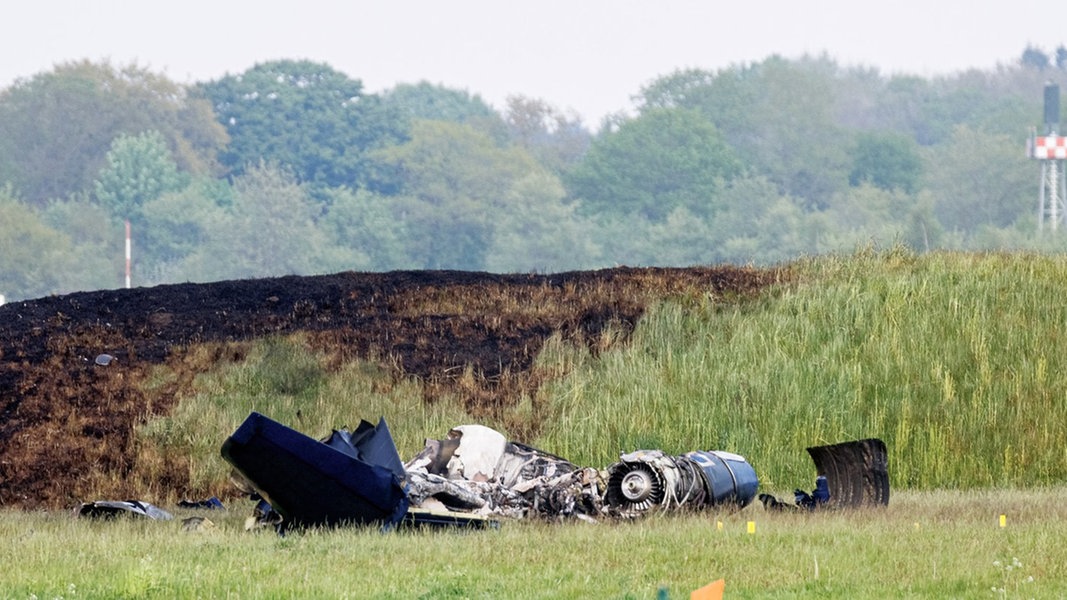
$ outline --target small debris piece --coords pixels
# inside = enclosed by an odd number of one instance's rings
[[[184,508],[194,508],[214,510],[225,510],[224,504],[215,496],[201,501],[180,500],[177,506]]]
[[[182,520],[182,527],[183,531],[192,532],[203,532],[215,530],[217,528],[213,521],[205,517],[196,516],[187,518]]]
[[[99,501],[82,504],[78,512],[78,516],[93,518],[113,518],[117,516],[129,514],[141,516],[156,520],[169,520],[174,517],[166,511],[146,502],[132,501]]]
[[[104,353],[97,355],[94,361],[95,364],[101,366],[108,366],[113,362],[117,362],[117,358],[109,354]]]

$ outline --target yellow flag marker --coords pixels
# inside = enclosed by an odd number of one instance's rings
[[[750,534],[754,534],[756,530],[756,525],[755,521],[748,521],[747,524],[747,532]]]
[[[1002,513],[999,517],[999,526],[1002,528],[1006,527],[1006,515]]]
[[[717,529],[718,531],[722,531],[724,526],[722,521],[720,520],[718,520],[716,524]]]
[[[690,600],[722,600],[723,596],[725,583],[722,578],[692,592],[690,596]]]

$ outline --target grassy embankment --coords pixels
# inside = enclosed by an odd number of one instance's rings
[[[236,514],[209,535],[182,535],[171,525],[129,523],[117,527],[36,515],[4,515],[0,523],[13,547],[0,586],[20,597],[168,596],[285,596],[302,590],[325,597],[651,597],[663,586],[676,598],[716,577],[726,577],[729,597],[994,597],[1003,587],[1007,596],[1060,597],[1067,588],[1063,489],[1039,489],[1067,479],[1067,358],[1058,350],[1067,326],[1067,259],[1028,255],[914,255],[892,252],[797,263],[798,282],[755,301],[737,302],[690,298],[655,306],[627,344],[610,344],[597,358],[564,343],[549,343],[538,364],[549,380],[537,396],[509,409],[506,419],[537,419],[543,434],[530,442],[584,465],[606,466],[625,450],[649,446],[679,453],[693,449],[725,449],[745,455],[761,476],[761,489],[781,494],[812,485],[813,469],[804,447],[874,435],[888,444],[894,494],[888,511],[808,516],[768,514],[755,505],[738,514],[668,518],[621,526],[509,524],[497,533],[383,536],[360,530],[279,538],[240,533]],[[354,420],[385,415],[405,459],[420,448],[424,436],[440,437],[453,425],[471,421],[457,403],[423,404],[416,383],[392,383],[364,363],[327,372],[316,357],[297,351],[299,340],[263,343],[245,361],[201,378],[198,396],[185,399],[172,416],[145,427],[144,446],[190,455],[192,476],[208,488],[226,480],[217,447],[250,410],[258,410],[317,437]],[[756,534],[745,533],[747,520],[757,522]],[[1008,517],[1008,528],[997,527],[999,513]]]
[[[1061,351],[1067,331],[1067,259],[1015,254],[917,256],[895,252],[813,260],[796,265],[798,282],[754,301],[690,298],[654,306],[626,344],[610,343],[595,359],[584,349],[550,340],[537,365],[547,382],[537,394],[506,410],[502,418],[509,422],[536,421],[542,436],[524,441],[586,466],[608,466],[624,450],[659,447],[674,454],[696,449],[724,449],[744,455],[756,468],[765,489],[787,492],[810,485],[814,470],[805,447],[867,437],[883,438],[889,448],[892,484],[899,489],[1022,487],[1067,481],[1067,353]],[[309,434],[322,437],[333,428],[386,416],[403,459],[420,450],[424,437],[443,437],[450,427],[472,421],[458,402],[423,403],[416,382],[393,383],[376,367],[361,362],[330,372],[292,341],[261,343],[243,363],[225,366],[199,380],[200,394],[184,400],[171,416],[146,426],[144,445],[190,457],[193,480],[209,488],[226,483],[227,466],[218,458],[218,446],[253,409]],[[479,421],[507,432],[505,422]]]

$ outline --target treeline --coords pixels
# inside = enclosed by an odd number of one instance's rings
[[[515,96],[498,110],[470,92],[424,83],[399,85],[380,94],[366,93],[360,82],[321,63],[287,60],[270,62],[212,81],[183,86],[139,66],[75,61],[21,80],[0,92],[0,292],[10,300],[123,285],[125,220],[133,226],[133,285],[361,270],[426,269],[551,272],[619,265],[768,264],[871,244],[904,244],[916,250],[1020,248],[1063,251],[1067,242],[1038,228],[1039,167],[1024,154],[1028,132],[1042,121],[1045,82],[1067,83],[1064,61],[1028,47],[1013,65],[929,78],[842,66],[828,56],[768,59],[715,71],[687,69],[656,78],[637,92],[635,113],[610,116],[595,128],[539,99]]]

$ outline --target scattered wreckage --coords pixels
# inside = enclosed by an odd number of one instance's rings
[[[561,457],[507,439],[501,433],[481,425],[462,425],[451,430],[445,440],[427,440],[424,449],[406,464],[402,464],[384,419],[375,426],[363,420],[354,433],[339,429],[320,442],[254,412],[223,444],[221,454],[234,468],[242,481],[276,511],[285,526],[381,523],[386,529],[399,524],[455,524],[484,526],[496,518],[569,517],[592,521],[604,517],[635,517],[654,509],[694,509],[723,504],[745,507],[755,497],[758,481],[755,471],[742,457],[731,453],[698,451],[671,457],[658,450],[644,450],[624,455],[603,473],[593,468],[580,467]]]
[[[363,420],[355,430],[339,429],[320,441],[253,411],[223,443],[220,454],[233,468],[233,481],[257,503],[247,526],[272,525],[281,532],[297,526],[377,525],[387,530],[400,526],[498,527],[500,518],[578,519],[587,521],[636,518],[651,512],[704,510],[713,507],[742,509],[756,499],[759,480],[754,469],[742,456],[728,452],[698,450],[674,456],[659,450],[640,450],[621,454],[619,461],[602,470],[577,465],[561,457],[509,439],[498,431],[481,425],[455,426],[444,439],[426,439],[424,449],[405,464],[401,459],[384,418],[375,425]],[[888,505],[889,489],[886,446],[879,439],[870,439],[807,448],[817,468],[816,488],[810,493],[797,489],[792,505],[767,494],[758,494],[765,509],[835,508]],[[79,515],[108,518],[119,514],[136,514],[156,519],[171,518],[166,511],[139,501],[83,503]],[[223,508],[217,497],[197,503],[182,502],[182,507]]]
[[[109,519],[122,515],[135,515],[155,520],[173,520],[173,515],[167,511],[147,502],[132,500],[126,501],[99,501],[84,503],[78,509],[78,516],[84,517]]]
[[[122,516],[134,516],[152,520],[169,521],[175,519],[171,513],[150,503],[136,500],[124,501],[99,501],[84,503],[76,510],[76,516],[97,519],[112,519]],[[181,520],[183,531],[203,531],[215,528],[215,524],[208,518],[201,516],[192,516]],[[179,502],[178,507],[214,510],[225,510],[224,504],[216,497],[201,501],[191,501],[183,500]]]
[[[445,439],[427,439],[423,450],[406,463],[402,463],[384,418],[375,425],[363,420],[354,432],[335,430],[321,442],[254,412],[222,445],[221,454],[234,468],[236,481],[259,501],[257,515],[284,528],[303,525],[380,524],[387,529],[400,525],[435,525],[496,526],[498,518],[573,518],[590,521],[606,518],[635,518],[652,511],[699,510],[711,507],[745,508],[756,496],[759,481],[754,468],[741,456],[728,452],[699,450],[675,456],[653,449],[626,453],[604,470],[581,467],[561,457],[505,438],[500,432],[478,424],[454,427]],[[823,500],[829,506],[888,503],[888,482],[884,445],[877,439],[809,449],[828,494]]]

